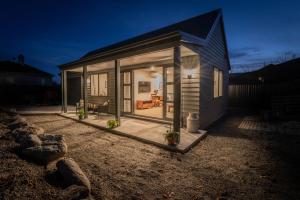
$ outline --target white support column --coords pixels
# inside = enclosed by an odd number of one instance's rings
[[[181,122],[181,57],[180,46],[175,46],[174,49],[174,55],[173,53],[174,59],[174,80],[173,85],[174,83],[173,91],[174,99],[173,126],[173,130],[177,132],[180,132]]]
[[[120,62],[119,60],[115,60],[115,119],[118,120],[119,124],[120,125],[121,125],[121,121],[120,118],[121,114],[120,109],[120,91],[121,87],[120,82]]]
[[[87,92],[87,66],[83,66],[83,92],[84,108],[84,118],[88,118],[88,107]]]

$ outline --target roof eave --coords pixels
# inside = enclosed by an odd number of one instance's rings
[[[169,40],[176,41],[180,42],[182,37],[182,32],[180,31],[174,31],[172,32],[155,37],[149,38],[127,45],[117,48],[105,51],[95,55],[81,58],[77,60],[63,64],[58,66],[60,69],[64,69],[69,67],[72,66],[81,64],[85,63],[105,57],[109,57],[116,54],[121,54],[118,56],[118,59],[125,57],[123,56],[124,52],[128,52],[128,51],[132,50],[133,52],[142,47],[144,48],[145,44],[150,46],[154,44],[159,42],[159,43]]]

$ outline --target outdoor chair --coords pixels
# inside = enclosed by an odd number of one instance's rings
[[[97,106],[97,117],[99,118],[101,113],[108,113],[108,111],[110,100],[105,101],[104,103]]]

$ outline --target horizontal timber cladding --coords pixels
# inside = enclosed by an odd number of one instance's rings
[[[105,70],[94,72],[88,72],[89,75],[94,74],[103,73],[107,73],[107,96],[91,96],[91,89],[90,85],[91,81],[89,80],[88,81],[87,88],[88,98],[88,102],[91,103],[102,104],[106,101],[109,100],[109,107],[108,112],[113,114],[114,112],[115,114],[115,74],[114,69],[108,69],[110,70]],[[88,76],[88,80],[89,78],[90,80],[90,76]]]
[[[182,57],[182,61],[181,68],[182,66],[181,83],[181,95],[182,101],[181,106],[182,104],[183,125],[185,125],[186,118],[189,112],[198,113],[199,113],[199,108],[200,98],[199,93],[200,95],[200,75],[199,56],[198,55],[194,56]]]
[[[200,68],[201,74],[200,83],[201,87],[200,94],[200,110],[199,108],[200,116],[199,121],[200,125],[200,128],[204,128],[224,115],[226,111],[227,107],[228,89],[229,67],[229,63],[227,59],[225,41],[222,22],[221,20],[217,20],[215,25],[212,30],[211,35],[208,36],[207,40],[208,40],[207,44],[199,49],[200,61]],[[215,67],[223,71],[223,96],[214,99],[213,92],[214,82],[213,75],[213,71],[214,67]]]

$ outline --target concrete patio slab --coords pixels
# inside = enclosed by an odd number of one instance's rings
[[[105,114],[98,117],[95,115],[89,115],[88,119],[79,120],[75,113],[60,113],[59,115],[88,125],[120,135],[135,139],[142,142],[150,144],[169,150],[182,153],[186,153],[197,144],[205,137],[207,132],[203,130],[199,130],[199,133],[188,133],[185,129],[181,129],[181,133],[180,142],[176,147],[168,145],[164,138],[164,135],[171,125],[165,124],[152,122],[133,118],[127,117],[121,117],[121,126],[114,129],[110,129],[106,128],[106,122],[111,119],[115,119],[113,115],[107,115]]]

